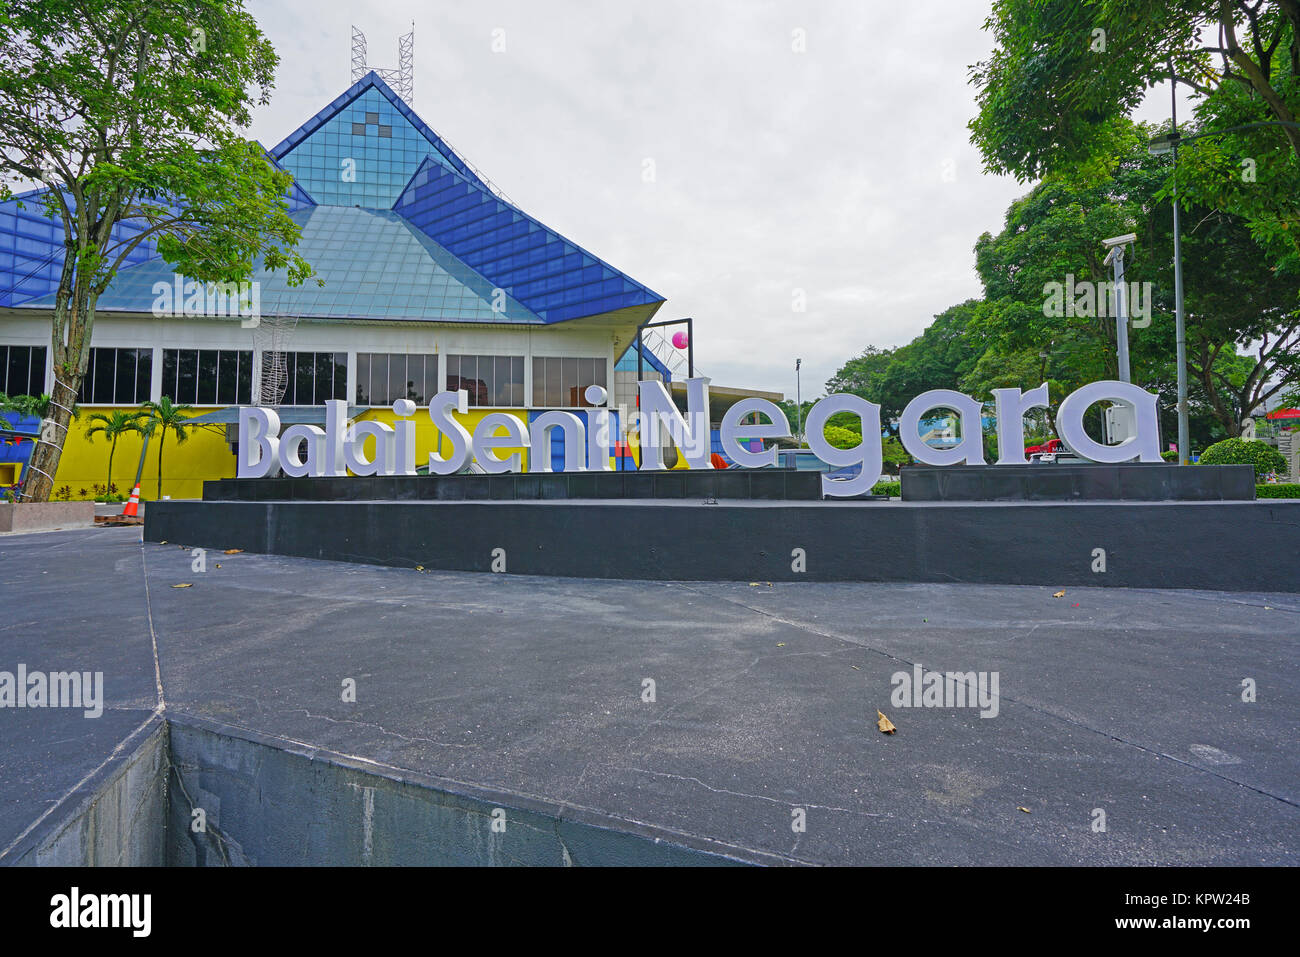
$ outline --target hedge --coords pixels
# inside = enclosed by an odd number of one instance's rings
[[[888,495],[892,497],[901,497],[901,482],[885,482],[881,481],[872,487],[871,494],[880,495]]]
[[[1263,484],[1255,486],[1257,498],[1300,498],[1300,484],[1293,484],[1281,483],[1277,484]]]

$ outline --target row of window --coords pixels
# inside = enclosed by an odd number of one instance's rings
[[[163,349],[160,394],[181,405],[251,405],[253,352],[249,350]],[[438,390],[438,355],[429,354],[358,353],[356,369],[355,400],[357,405],[388,405],[403,397],[424,405]],[[92,348],[78,401],[85,404],[135,405],[150,399],[153,353],[149,348]],[[446,389],[466,389],[470,406],[519,407],[525,405],[524,356],[446,355]],[[604,358],[534,357],[532,405],[538,407],[589,407],[584,392],[589,385],[608,386]],[[346,399],[347,355],[342,352],[290,352],[285,354],[286,389],[281,405],[319,405],[328,399]],[[11,396],[44,392],[46,347],[0,345],[0,391]]]

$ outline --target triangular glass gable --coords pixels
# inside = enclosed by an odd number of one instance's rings
[[[270,152],[288,169],[317,204],[353,206],[375,209],[390,209],[421,163],[429,157],[477,182],[469,167],[372,71]]]

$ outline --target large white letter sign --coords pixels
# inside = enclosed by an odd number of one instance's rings
[[[326,441],[326,431],[317,426],[308,424],[295,424],[285,429],[281,437],[280,456],[282,469],[287,477],[321,476],[323,472]],[[305,458],[299,456],[299,448],[305,439],[307,448]]]
[[[586,471],[613,471],[610,448],[613,443],[611,425],[612,414],[609,409],[602,407],[607,399],[607,393],[603,386],[592,384],[585,389],[584,395],[588,403],[593,407],[587,412],[587,454]],[[568,448],[568,433],[566,432],[565,460],[567,469],[570,462]]]
[[[466,414],[468,406],[468,391],[463,389],[455,392],[450,391],[440,392],[431,399],[429,405],[429,417],[440,434],[449,440],[451,447],[449,454],[445,459],[435,451],[430,451],[428,461],[430,474],[447,475],[460,471],[468,462],[471,452],[471,435],[452,415],[453,410]]]
[[[347,472],[344,450],[347,428],[347,403],[342,400],[333,399],[325,401],[326,419],[324,447],[324,454],[318,468],[312,474],[338,477],[345,476]]]
[[[586,432],[582,420],[575,413],[553,410],[539,414],[530,425],[531,452],[528,472],[553,472],[550,442],[551,433],[557,428],[563,433],[564,460],[564,471],[584,471],[583,459],[585,454]]]
[[[777,447],[773,445],[755,453],[740,445],[740,437],[763,440],[790,437],[789,422],[777,404],[761,398],[743,399],[727,410],[720,425],[720,439],[724,453],[742,467],[775,467],[777,463]],[[752,413],[758,413],[768,418],[771,422],[741,425],[741,420]]]
[[[266,408],[240,407],[239,412],[239,450],[237,478],[258,478],[272,475],[280,469],[279,450],[280,421],[277,412]]]
[[[707,376],[685,380],[687,388],[687,411],[685,420],[660,381],[644,380],[639,383],[641,437],[641,469],[663,469],[660,425],[665,427],[693,469],[712,469],[711,457],[708,384],[710,380]]]
[[[394,470],[392,474],[399,475],[415,475],[415,424],[410,419],[416,412],[416,403],[412,400],[403,398],[394,401],[392,408],[397,420],[394,427]]]
[[[354,422],[350,429],[349,440],[345,444],[345,460],[348,467],[356,476],[395,475],[396,457],[396,438],[394,428],[382,422],[371,420]],[[364,443],[368,436],[373,436],[375,441],[375,452],[372,459],[366,460],[364,453]]]
[[[1059,406],[1056,423],[1059,434],[1068,446],[1083,457],[1096,462],[1112,464],[1131,461],[1135,458],[1142,462],[1161,462],[1156,396],[1130,383],[1112,380],[1104,380],[1083,386],[1065,398]],[[1085,431],[1083,417],[1087,410],[1098,401],[1124,402],[1135,409],[1135,435],[1113,446],[1095,442]]]
[[[507,447],[529,448],[530,442],[528,431],[518,417],[507,413],[498,412],[485,415],[474,428],[473,441],[477,461],[487,473],[522,472],[522,452],[514,452],[503,459],[495,455],[495,449]],[[499,428],[504,428],[507,434],[500,436],[495,434]]]
[[[982,405],[970,397],[953,390],[938,389],[928,391],[914,398],[905,408],[899,422],[900,438],[906,450],[919,461],[933,466],[944,466],[963,463],[983,465]],[[937,407],[955,409],[960,415],[961,441],[951,449],[935,449],[922,441],[919,434],[919,423],[924,414]]]
[[[809,447],[819,459],[830,465],[842,468],[861,464],[861,470],[857,476],[844,480],[833,480],[822,474],[822,491],[824,496],[843,497],[867,493],[877,482],[881,473],[882,457],[880,406],[850,394],[833,394],[817,402],[809,411],[805,424],[806,439]],[[851,412],[860,418],[862,442],[853,449],[837,449],[826,440],[823,431],[828,419],[837,412]]]
[[[992,389],[996,405],[997,431],[999,456],[997,465],[1027,464],[1024,452],[1024,441],[1023,420],[1026,413],[1033,408],[1047,408],[1049,403],[1048,387],[1046,383],[1037,388],[1023,394],[1019,388]]]

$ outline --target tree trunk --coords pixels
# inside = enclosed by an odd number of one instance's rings
[[[163,470],[163,454],[167,429],[164,425],[161,430],[158,453],[157,488],[157,499],[161,501],[162,497],[161,486]]]
[[[71,409],[75,402],[80,386],[80,376],[64,378],[56,366],[55,381],[48,415],[40,425],[41,436],[34,449],[24,478],[22,498],[27,502],[46,502],[50,500],[54,490],[54,481],[71,419]]]
[[[107,501],[111,491],[112,481],[111,483],[112,464],[115,452],[115,448],[117,439],[116,435],[112,440],[110,448],[110,454],[108,462],[108,473],[105,488],[105,500]]]
[[[54,380],[49,411],[41,426],[42,435],[33,452],[23,484],[23,500],[27,502],[48,502],[53,494],[59,461],[67,439],[72,407],[75,403],[88,365],[96,295],[90,287],[88,279],[77,272],[75,251],[70,243],[65,243],[65,254],[51,330],[51,353],[53,362]]]

